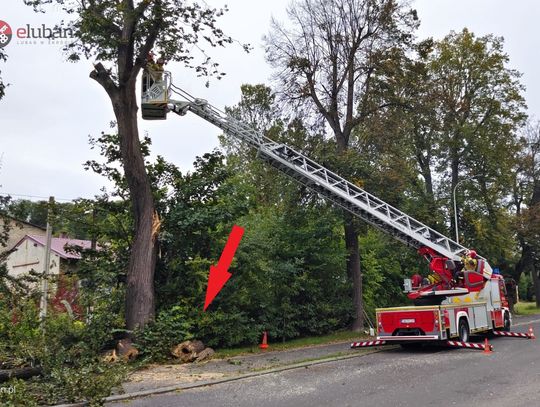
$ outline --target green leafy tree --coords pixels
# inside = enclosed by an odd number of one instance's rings
[[[156,254],[156,240],[159,229],[159,220],[148,174],[145,167],[144,156],[139,139],[137,120],[137,108],[136,85],[137,77],[145,66],[149,52],[155,49],[167,60],[183,62],[186,67],[195,69],[202,76],[221,75],[215,63],[203,54],[200,63],[192,52],[203,42],[210,46],[222,46],[233,41],[216,26],[216,20],[225,10],[209,8],[196,2],[186,2],[179,0],[111,0],[89,1],[61,0],[25,0],[26,4],[32,5],[38,9],[47,4],[56,3],[74,18],[65,24],[72,30],[75,40],[66,47],[70,60],[77,60],[83,57],[95,59],[94,69],[89,76],[102,86],[110,99],[118,128],[119,155],[130,200],[133,219],[133,236],[127,274],[126,303],[126,326],[130,330],[143,326],[154,317],[155,304],[154,291],[154,278]]]
[[[505,197],[510,191],[504,187],[509,184],[505,178],[513,164],[513,159],[519,148],[516,132],[523,123],[525,116],[524,109],[523,86],[519,80],[521,75],[508,67],[509,58],[503,49],[503,39],[492,35],[477,37],[465,28],[459,33],[453,32],[436,44],[429,58],[429,67],[433,84],[436,92],[438,108],[442,113],[440,119],[440,133],[437,144],[439,149],[438,170],[449,182],[443,184],[448,198],[461,178],[474,177],[476,197],[482,205],[482,209],[488,212],[491,230],[493,235],[503,232],[497,224],[500,217],[497,209],[501,203],[499,197]]]
[[[440,130],[440,113],[436,90],[428,64],[428,57],[433,48],[434,42],[429,39],[414,45],[414,52],[409,55],[397,54],[393,60],[387,62],[392,72],[392,94],[400,103],[375,113],[360,127],[358,139],[359,148],[372,171],[366,174],[370,192],[374,186],[374,192],[416,218],[436,229],[444,231],[443,215],[438,206],[437,174],[435,166],[437,159]],[[397,188],[381,188],[376,186],[385,185],[391,180]],[[371,177],[376,182],[368,182]],[[410,203],[403,197],[409,197]]]
[[[395,95],[400,97],[402,104],[377,113],[361,130],[360,136],[366,145],[365,152],[376,151],[372,162],[381,162],[374,166],[384,178],[393,180],[402,196],[401,202],[394,200],[401,209],[447,234],[453,235],[455,230],[452,202],[455,190],[459,214],[459,228],[463,236],[459,241],[470,247],[474,247],[494,265],[503,265],[507,269],[512,260],[515,245],[511,229],[511,215],[507,209],[508,198],[511,194],[512,174],[521,146],[517,133],[525,118],[523,88],[519,80],[520,74],[508,67],[508,56],[504,53],[502,39],[492,36],[477,37],[466,29],[459,33],[451,33],[441,41],[425,40],[416,45],[416,56],[401,57],[402,63],[394,71]],[[385,162],[390,160],[400,164],[402,171],[392,178],[392,173],[387,174]],[[384,141],[379,140],[378,134],[385,134]],[[384,197],[389,192],[381,191],[379,196]]]
[[[52,221],[53,235],[57,236],[63,234],[71,238],[82,239],[92,239],[92,223],[95,222],[92,201],[88,200],[79,200],[74,202],[55,202],[52,208]],[[6,208],[7,214],[16,219],[22,221],[27,222],[40,227],[45,228],[47,223],[47,217],[49,205],[48,201],[34,201],[22,199],[12,200]]]
[[[194,164],[194,170],[185,174],[176,173],[172,181],[163,214],[162,232],[160,236],[160,256],[158,265],[157,282],[161,308],[178,304],[180,298],[186,298],[194,308],[202,309],[209,267],[219,259],[219,248],[223,247],[224,242],[235,220],[245,214],[250,206],[249,192],[244,188],[239,175],[234,175],[232,169],[224,164],[224,156],[218,150],[197,158]]]
[[[344,157],[349,149],[353,129],[367,120],[373,113],[390,105],[395,102],[373,97],[373,93],[382,91],[374,86],[378,77],[385,76],[386,62],[398,49],[409,46],[412,37],[412,33],[418,23],[415,12],[396,0],[343,0],[332,2],[317,0],[301,0],[292,3],[288,10],[290,28],[273,21],[271,32],[266,38],[267,59],[276,70],[277,87],[284,101],[290,105],[308,112],[315,112],[317,120],[329,128],[335,140],[337,156]],[[362,280],[357,229],[351,215],[344,214],[345,241],[348,253],[347,269],[354,286],[355,315],[353,325],[354,330],[360,330],[363,325]],[[341,173],[348,178],[352,173]]]
[[[413,251],[404,251],[400,248],[401,244],[371,228],[367,233],[360,237],[360,241],[363,249],[362,254],[362,263],[364,267],[363,273],[364,279],[364,297],[366,308],[366,312],[373,317],[375,316],[375,308],[381,307],[401,305],[406,302],[406,298],[402,291],[403,276],[419,273],[418,258]],[[405,272],[404,268],[409,268]]]
[[[41,227],[46,227],[47,219],[48,201],[32,201],[24,199],[11,201],[7,209],[8,213],[15,218],[19,220],[28,222]]]
[[[319,158],[323,161],[327,160],[334,154],[329,154],[330,147],[322,134],[316,129],[307,128],[301,119],[288,117],[280,106],[275,94],[270,87],[262,84],[254,85],[243,84],[241,88],[241,98],[238,104],[226,109],[227,113],[239,120],[246,123],[277,142],[282,142],[313,158]],[[241,175],[245,185],[251,185],[254,198],[257,204],[266,205],[286,201],[301,203],[307,200],[318,199],[307,187],[301,186],[257,158],[255,150],[247,148],[243,145],[227,135],[222,135],[220,141],[227,154],[227,161]]]

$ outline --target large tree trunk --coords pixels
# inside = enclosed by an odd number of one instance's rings
[[[362,329],[364,324],[363,311],[363,299],[362,295],[363,291],[362,284],[362,277],[359,250],[358,235],[352,215],[346,213],[344,221],[345,239],[345,243],[348,256],[347,259],[347,270],[348,276],[352,279],[353,287],[353,304],[354,308],[353,319],[351,329],[356,332],[360,332]]]
[[[129,331],[143,327],[154,318],[155,306],[154,294],[155,244],[158,222],[155,214],[154,203],[151,187],[144,163],[144,159],[141,151],[137,123],[137,109],[134,80],[125,87],[120,88],[117,100],[113,100],[114,109],[117,119],[121,154],[125,176],[129,187],[132,211],[134,222],[134,239],[132,243],[127,275],[126,300],[126,326]]]
[[[353,216],[349,213],[345,211],[344,218],[345,244],[347,252],[347,261],[346,259],[347,274],[352,281],[353,289],[353,319],[351,329],[356,332],[360,332],[364,324],[364,318],[362,276],[359,250],[358,233],[355,226]],[[337,152],[339,156],[343,156],[348,148],[347,141],[349,139],[342,134],[337,133],[335,134],[337,145]]]

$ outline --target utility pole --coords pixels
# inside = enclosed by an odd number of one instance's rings
[[[97,213],[95,205],[96,205],[94,202],[92,209],[92,225],[91,244],[91,250],[96,250],[97,244],[96,233],[95,229],[96,225],[96,217]]]
[[[50,266],[50,256],[52,236],[52,209],[54,202],[54,197],[50,196],[49,201],[47,215],[46,238],[46,244],[44,258],[44,263],[42,276],[40,310],[40,320],[43,321],[47,314],[48,288],[48,277]]]

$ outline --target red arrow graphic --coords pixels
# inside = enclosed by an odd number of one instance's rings
[[[236,225],[234,225],[222,253],[217,266],[210,266],[210,271],[209,275],[204,308],[204,312],[228,280],[233,275],[227,271],[233,259],[235,253],[243,235],[244,229]]]

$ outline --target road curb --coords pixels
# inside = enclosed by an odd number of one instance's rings
[[[323,358],[311,361],[292,364],[259,371],[256,371],[231,377],[213,380],[206,380],[178,385],[168,386],[147,390],[110,396],[104,399],[106,403],[121,401],[177,391],[209,386],[224,383],[240,380],[248,378],[262,376],[284,371],[310,367],[311,366],[360,357],[370,354],[382,351],[383,349],[374,348],[369,350],[362,350],[362,353],[358,353],[327,358]],[[90,404],[87,402],[78,402],[80,403],[56,405],[52,407],[84,407]],[[383,350],[389,350],[388,346]]]

